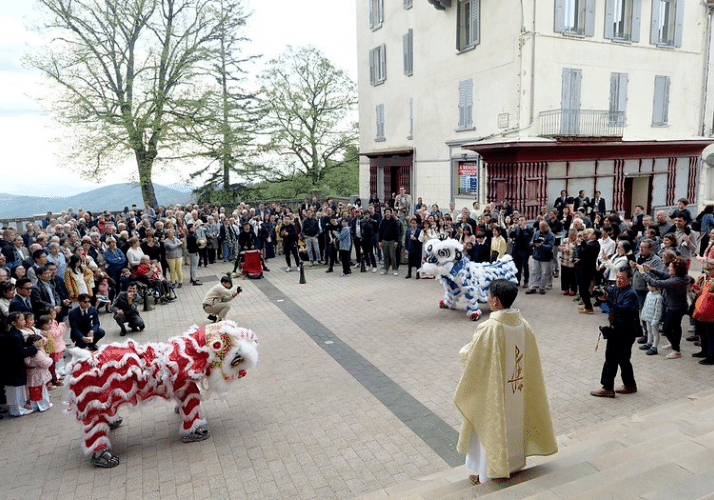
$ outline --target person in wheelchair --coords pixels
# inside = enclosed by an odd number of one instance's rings
[[[151,289],[155,290],[158,295],[157,298],[161,303],[166,303],[172,301],[176,298],[168,281],[164,276],[159,266],[150,260],[149,256],[144,255],[141,260],[139,265],[134,273],[137,281],[144,283]]]
[[[238,243],[239,251],[234,266],[233,273],[236,273],[237,268],[242,268],[245,258],[245,252],[251,250],[257,250],[257,237],[249,221],[244,222],[238,238]],[[269,271],[266,265],[264,257],[259,253],[261,263],[263,271]]]

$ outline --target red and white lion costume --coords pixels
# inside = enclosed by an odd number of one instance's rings
[[[227,392],[227,382],[245,376],[248,370],[258,364],[257,339],[252,331],[239,327],[234,321],[227,321],[193,328],[183,335],[171,338],[166,343],[149,343],[141,345],[133,341],[105,345],[94,353],[81,349],[71,349],[73,358],[69,367],[68,400],[69,412],[73,412],[81,425],[83,436],[83,452],[93,455],[93,463],[101,467],[112,467],[120,462],[112,453],[108,432],[118,424],[117,412],[122,405],[136,405],[141,401],[157,397],[176,400],[181,418],[180,433],[185,441],[195,441],[207,438],[206,421],[202,416],[199,384],[207,380],[212,390]],[[104,463],[95,459],[104,455]]]

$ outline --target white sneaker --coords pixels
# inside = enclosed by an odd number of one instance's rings
[[[380,273],[381,275],[385,275],[387,272],[386,270],[382,270]]]
[[[378,269],[376,268],[378,267],[374,267],[372,270],[373,273],[376,273]]]
[[[286,270],[286,272],[291,272],[291,270],[292,270],[290,266],[288,266]]]
[[[394,271],[394,276],[398,276],[398,271]]]

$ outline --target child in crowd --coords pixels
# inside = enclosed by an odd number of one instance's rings
[[[8,331],[0,334],[0,339],[2,343],[0,350],[0,358],[2,362],[0,368],[5,386],[5,392],[10,416],[22,416],[34,412],[24,407],[27,399],[26,385],[27,381],[27,372],[23,358],[34,356],[42,345],[40,340],[31,345],[26,345],[22,332],[25,327],[25,315],[21,312],[11,312],[8,317],[7,322],[10,327]]]
[[[21,330],[23,335],[24,339],[27,339],[29,335],[34,334],[39,334],[39,330],[34,326],[35,322],[34,314],[29,312],[24,313],[25,327]]]
[[[111,311],[111,301],[109,297],[110,290],[109,279],[105,274],[100,279],[97,287],[96,300],[96,307],[99,311],[104,305],[106,313]]]
[[[52,407],[46,385],[52,378],[49,369],[52,364],[52,360],[47,355],[41,347],[46,343],[40,334],[31,334],[26,340],[25,347],[38,347],[34,355],[25,357],[24,361],[27,368],[27,385],[29,396],[31,410],[43,412]]]
[[[129,284],[133,283],[136,281],[129,268],[123,268],[119,280],[119,287],[120,291],[127,291]]]
[[[652,285],[647,285],[648,292],[639,318],[646,323],[647,333],[647,342],[640,347],[641,350],[645,350],[647,355],[654,355],[658,354],[660,338],[659,328],[663,311],[663,297],[660,292],[659,288]]]
[[[53,323],[57,323],[47,314],[43,314],[38,320],[37,325],[40,331],[40,334],[45,341],[43,348],[44,352],[49,356],[52,361],[52,363],[49,369],[51,376],[51,384],[48,388],[52,389],[63,385],[62,380],[57,375],[56,368],[56,364],[54,356],[57,350],[57,342],[52,331]],[[50,311],[54,312],[54,308]],[[63,338],[59,341],[63,342]]]
[[[47,315],[51,321],[50,331],[55,340],[55,348],[53,353],[48,353],[54,362],[53,367],[56,373],[56,378],[59,383],[54,383],[57,385],[62,386],[62,379],[65,374],[65,365],[63,357],[66,346],[64,336],[66,329],[66,324],[57,322],[57,312],[53,309],[49,309]]]
[[[350,252],[352,243],[351,238],[350,229],[348,226],[348,218],[342,218],[341,223],[342,227],[338,235],[340,260],[343,267],[343,271],[341,276],[345,276],[351,273],[350,264]]]

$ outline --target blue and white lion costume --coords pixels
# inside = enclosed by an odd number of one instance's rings
[[[438,303],[441,308],[455,309],[458,299],[463,295],[466,301],[466,312],[468,317],[474,321],[478,320],[482,315],[478,303],[487,301],[487,293],[491,281],[498,279],[506,279],[518,284],[516,277],[517,271],[510,254],[492,263],[475,263],[468,260],[463,253],[463,246],[457,241],[453,239],[434,239],[427,242],[424,247],[427,261],[422,265],[421,273],[434,276],[438,278],[445,290],[444,299]]]

